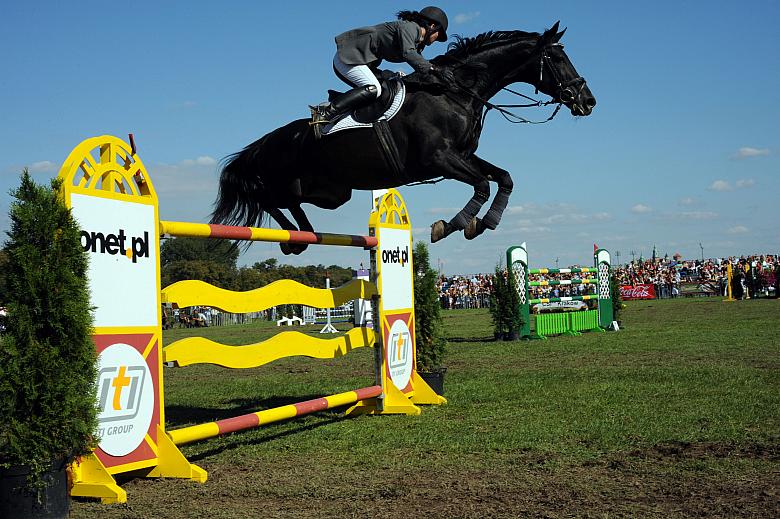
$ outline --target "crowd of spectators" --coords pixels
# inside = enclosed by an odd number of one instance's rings
[[[447,309],[472,308],[487,308],[490,304],[490,296],[492,285],[492,274],[440,276],[436,282],[442,308]],[[558,285],[534,287],[530,287],[530,296],[534,298],[557,297],[573,295],[581,295],[595,293],[595,285],[589,284],[578,284],[574,285]],[[572,279],[582,279],[582,276],[595,278],[595,272],[593,275],[589,274],[530,275],[529,281],[538,281]]]
[[[613,273],[621,285],[629,285],[650,284],[655,286],[657,297],[664,298],[685,295],[687,291],[698,294],[727,295],[728,264],[732,265],[733,289],[735,297],[744,298],[767,297],[775,296],[778,271],[780,267],[778,256],[770,254],[700,260],[683,260],[678,257],[672,258],[660,258],[636,261],[613,268]]]
[[[542,282],[546,281],[569,280],[581,281],[588,280],[591,282],[566,285],[555,285],[535,286],[529,287],[530,294],[530,298],[534,299],[539,298],[550,298],[574,296],[593,294],[597,291],[597,286],[595,282],[597,276],[596,272],[585,272],[587,273],[557,274],[529,274],[529,281],[537,281]],[[569,268],[581,268],[578,264]]]
[[[439,292],[441,305],[444,309],[467,308],[487,308],[490,304],[490,294],[492,286],[492,274],[477,274],[475,275],[457,275],[449,277],[444,276],[440,276],[437,281],[437,288]]]
[[[778,280],[780,276],[780,257],[772,254],[757,255],[701,260],[684,260],[677,256],[633,261],[625,265],[613,266],[613,274],[620,285],[654,284],[656,297],[663,298],[676,297],[682,295],[727,295],[727,265],[732,264],[733,280],[732,284],[733,296],[739,298],[776,297]],[[437,283],[442,309],[489,307],[492,284],[492,274],[440,276]],[[530,298],[545,298],[596,294],[596,284],[553,285],[530,287]],[[572,274],[530,274],[529,281],[539,281],[595,279],[596,273],[576,273]],[[571,268],[581,267],[575,264]]]
[[[204,306],[197,306],[180,309],[171,307],[170,305],[163,305],[161,313],[163,329],[170,329],[176,327],[184,328],[218,326],[237,324],[245,324],[257,319],[269,320],[271,314],[270,310],[260,312],[242,313],[237,314],[233,313],[223,312],[217,309]]]

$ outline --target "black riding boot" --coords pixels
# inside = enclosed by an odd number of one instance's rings
[[[340,95],[329,103],[314,107],[310,107],[312,111],[312,120],[310,124],[314,126],[315,133],[320,136],[319,130],[321,125],[329,123],[338,116],[368,104],[377,98],[376,94],[377,90],[376,86],[372,85],[354,88]]]

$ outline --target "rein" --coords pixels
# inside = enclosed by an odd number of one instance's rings
[[[480,98],[470,90],[462,89],[484,104],[485,106],[481,119],[481,125],[483,126],[488,113],[492,108],[497,111],[509,122],[515,124],[519,123],[538,124],[543,124],[549,122],[555,117],[562,107],[562,103],[553,100],[547,101],[537,100],[508,88],[505,87],[500,90],[506,91],[534,102],[533,103],[521,104],[494,104],[486,100]],[[517,108],[540,107],[551,105],[552,104],[557,104],[556,108],[547,119],[540,121],[531,121],[505,108]]]
[[[545,65],[549,68],[558,87],[558,100],[545,101],[534,99],[521,93],[505,87],[500,89],[533,102],[532,103],[520,104],[495,104],[483,98],[471,90],[456,84],[452,85],[483,104],[485,108],[482,115],[480,125],[483,126],[489,110],[495,109],[510,123],[544,124],[553,120],[560,110],[565,101],[572,101],[580,94],[586,83],[585,79],[580,76],[565,82],[562,81],[558,72],[552,65],[546,46],[541,52],[539,67],[539,83],[542,83]],[[548,106],[552,104],[558,104],[548,119],[540,121],[533,121],[506,109],[509,108],[523,108]],[[468,65],[463,61],[453,57],[451,58],[462,66]],[[576,92],[571,88],[578,84]],[[562,45],[557,42],[550,45]],[[538,94],[538,85],[534,90]]]
[[[483,98],[471,90],[458,84],[453,84],[453,86],[480,102],[485,107],[482,115],[480,125],[484,127],[484,122],[489,111],[494,109],[502,115],[505,119],[511,123],[543,124],[552,120],[557,114],[562,106],[562,102],[553,100],[547,101],[538,100],[526,95],[506,87],[500,89],[533,102],[532,103],[518,104],[495,104]],[[508,108],[520,108],[541,107],[550,105],[553,104],[558,104],[553,112],[546,120],[540,121],[533,121],[526,118],[507,109]],[[466,63],[456,58],[452,58],[462,65],[466,65]]]

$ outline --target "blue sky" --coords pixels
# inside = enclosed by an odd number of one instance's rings
[[[589,263],[593,242],[628,260],[632,251],[649,256],[655,244],[660,254],[679,252],[686,257],[708,256],[780,252],[778,135],[780,76],[780,6],[771,0],[717,1],[597,2],[441,1],[451,20],[450,32],[470,36],[489,30],[542,30],[561,19],[567,53],[598,99],[598,106],[589,118],[572,118],[567,111],[545,126],[512,125],[495,115],[489,115],[478,154],[513,173],[515,189],[500,228],[469,243],[459,234],[431,246],[431,257],[447,274],[491,271],[508,246],[527,241],[532,267]],[[396,10],[425,6],[392,2],[111,2],[76,2],[11,2],[3,7],[0,30],[0,231],[7,230],[8,191],[17,185],[21,169],[27,165],[41,182],[55,175],[70,150],[87,137],[111,133],[124,138],[131,131],[161,197],[161,218],[204,222],[216,192],[216,161],[290,120],[307,115],[307,104],[320,100],[327,88],[342,87],[331,71],[334,35],[348,29],[392,19]],[[471,197],[470,187],[451,182],[401,189],[411,211],[416,238],[428,240],[428,226],[437,219],[450,217]],[[315,227],[322,231],[364,233],[370,195],[355,191],[352,201],[337,211],[308,210]],[[366,257],[356,251],[316,247],[286,263],[356,265]],[[256,244],[241,258],[241,264],[281,256],[276,245]],[[429,58],[447,50],[441,43],[425,50]],[[526,115],[543,119],[547,113],[530,111]]]

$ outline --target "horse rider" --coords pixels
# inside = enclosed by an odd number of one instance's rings
[[[383,60],[395,63],[407,62],[417,72],[434,75],[439,81],[449,85],[453,82],[452,71],[445,69],[437,69],[420,54],[423,49],[437,41],[443,42],[447,40],[448,17],[439,7],[430,6],[418,11],[400,11],[397,15],[397,20],[373,26],[354,29],[336,36],[337,51],[333,60],[334,71],[339,78],[353,88],[329,102],[312,108],[312,125],[326,124],[340,115],[366,105],[375,100],[381,95],[381,86],[377,77],[378,67]]]

